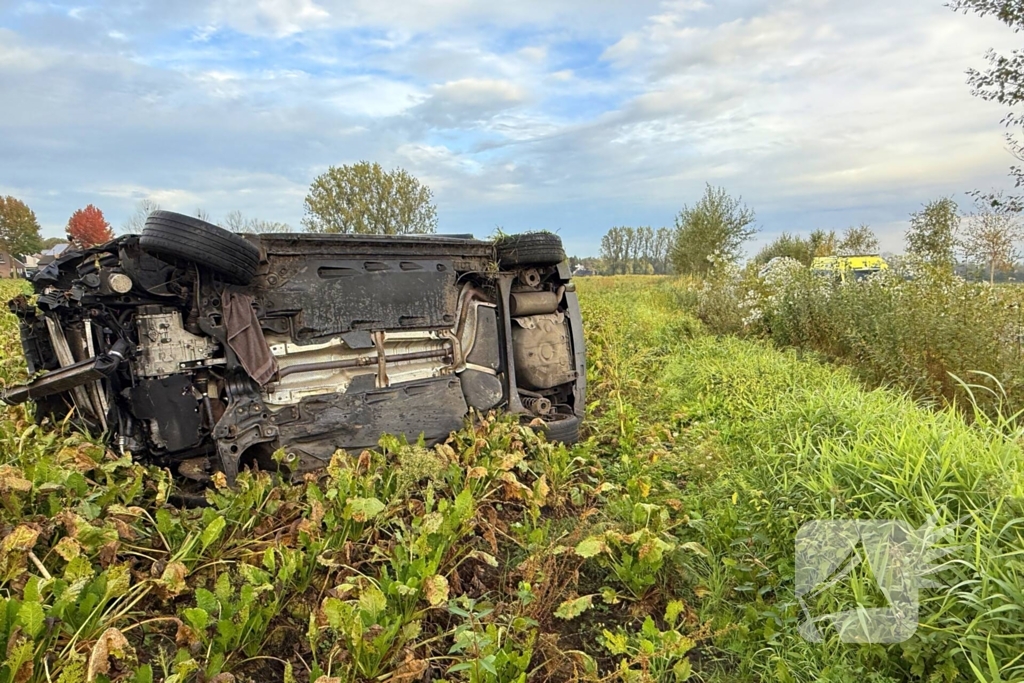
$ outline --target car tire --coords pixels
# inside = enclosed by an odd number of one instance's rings
[[[194,217],[167,211],[157,210],[148,215],[140,240],[140,246],[146,251],[165,260],[186,260],[213,271],[234,284],[248,285],[255,276],[259,261],[259,249],[243,237],[213,224]]]
[[[546,420],[541,430],[545,435],[549,442],[555,442],[570,445],[577,443],[580,439],[580,429],[581,421],[579,417],[575,415],[558,414],[550,421]]]
[[[555,234],[543,232],[527,233],[500,237],[495,242],[498,262],[500,267],[509,268],[527,266],[546,266],[555,265],[564,261],[566,257],[561,239]]]

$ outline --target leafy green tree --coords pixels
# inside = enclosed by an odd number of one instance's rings
[[[42,240],[38,221],[34,213],[24,202],[11,196],[0,197],[0,250],[17,256],[36,253],[42,249]]]
[[[377,163],[362,161],[351,165],[333,166],[314,180],[305,201],[305,215],[302,222],[308,231],[319,233],[364,234],[383,234],[390,235],[435,233],[437,225],[436,208],[433,203],[431,190],[408,172],[400,168],[387,172]]]
[[[837,251],[839,255],[848,256],[872,254],[877,253],[879,246],[877,238],[871,229],[867,225],[862,225],[858,227],[850,227],[845,230],[842,237],[837,246]]]
[[[761,249],[755,257],[754,262],[760,264],[765,264],[775,258],[783,257],[792,258],[804,264],[809,266],[813,257],[812,247],[810,241],[798,235],[794,235],[784,232],[772,242]]]
[[[838,239],[834,230],[825,231],[821,229],[817,229],[808,236],[808,242],[811,258],[834,256],[838,251]]]
[[[1008,55],[991,50],[985,55],[990,67],[984,70],[968,69],[968,83],[972,89],[972,94],[985,100],[996,102],[1009,110],[1002,120],[1008,129],[1019,129],[1024,127],[1024,112],[1020,111],[1020,105],[1024,104],[1024,50],[1014,50]],[[981,16],[992,16],[1005,24],[1017,34],[1024,29],[1024,5],[1018,0],[952,0],[949,5],[954,11],[973,12]],[[997,209],[1007,208],[1015,212],[1024,211],[1024,197],[1018,196],[1004,197],[995,193],[985,194],[976,191],[971,193],[977,199],[982,199]],[[1024,143],[1016,133],[1009,132],[1005,135],[1010,153],[1019,161],[1024,161]],[[1009,171],[1018,188],[1024,186],[1024,168],[1015,164]]]
[[[960,222],[959,208],[952,198],[946,197],[929,202],[919,211],[911,215],[910,228],[906,231],[907,253],[918,257],[930,264],[943,270],[952,270],[955,263],[955,253]]]
[[[755,218],[753,210],[743,204],[741,198],[731,198],[723,188],[716,188],[708,184],[702,198],[692,207],[685,205],[676,218],[674,245],[671,252],[671,260],[678,274],[707,275],[719,264],[733,263],[739,259],[742,245],[758,231],[753,225]]]

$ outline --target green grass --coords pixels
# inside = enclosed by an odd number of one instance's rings
[[[676,544],[697,543],[709,554],[681,557],[667,590],[693,607],[697,621],[712,638],[701,648],[700,673],[707,680],[853,681],[858,680],[1024,680],[1024,579],[1021,575],[1024,552],[1024,471],[1019,432],[981,419],[969,426],[956,411],[923,409],[906,396],[887,390],[865,391],[850,371],[804,360],[763,343],[695,333],[692,319],[676,305],[692,287],[665,279],[595,280],[581,282],[595,358],[604,365],[593,379],[613,385],[592,412],[612,480],[637,480],[648,504],[664,506]],[[931,515],[940,523],[962,522],[948,545],[961,546],[938,577],[951,589],[926,591],[918,635],[902,645],[845,645],[833,636],[820,646],[804,642],[795,631],[800,619],[793,588],[795,535],[801,524],[814,519],[899,519],[920,527]],[[855,574],[849,588],[831,597],[830,611],[848,608],[870,577]]]
[[[6,646],[0,681],[208,681],[228,672],[238,680],[417,681],[430,669],[434,681],[947,681],[1024,681],[1021,507],[1023,485],[1020,436],[1003,425],[967,424],[954,412],[927,410],[893,391],[863,391],[851,373],[749,341],[709,336],[685,307],[687,288],[668,278],[585,278],[578,283],[587,327],[590,390],[586,442],[572,449],[552,445],[508,419],[478,419],[443,445],[429,449],[384,438],[378,453],[339,454],[325,475],[292,487],[265,473],[244,474],[235,490],[210,491],[206,510],[183,510],[169,504],[175,487],[168,473],[117,457],[65,425],[36,426],[22,408],[6,408],[0,418],[0,635]],[[919,634],[906,643],[887,646],[803,642],[795,631],[800,620],[793,589],[795,532],[804,521],[822,518],[897,518],[918,525],[931,515],[942,521],[963,520],[951,544],[963,546],[940,577],[953,588],[926,592]],[[0,364],[5,382],[22,374],[14,318],[0,315]],[[815,607],[831,611],[869,593],[870,576],[858,574]],[[0,299],[12,293],[14,283],[1,283]]]

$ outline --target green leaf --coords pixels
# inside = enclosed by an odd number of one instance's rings
[[[226,602],[231,599],[234,592],[232,587],[229,573],[225,571],[218,576],[215,586],[215,593],[218,599],[222,602]]]
[[[571,600],[567,600],[561,603],[554,613],[556,617],[567,620],[570,620],[580,615],[592,606],[593,595],[587,595]]]
[[[672,670],[676,681],[680,683],[686,681],[691,677],[692,671],[692,667],[688,659],[683,659],[675,664]]]
[[[104,572],[106,581],[106,586],[105,599],[121,597],[128,593],[131,583],[131,577],[129,568],[127,564],[121,564],[112,566]]]
[[[27,635],[34,639],[42,632],[45,620],[45,615],[41,603],[34,601],[26,601],[21,606],[18,612],[18,621]]]
[[[205,609],[198,608],[190,608],[183,610],[182,615],[186,622],[195,630],[201,632],[205,630],[209,623],[209,614]]]
[[[387,607],[387,599],[384,593],[375,586],[371,585],[361,591],[358,600],[359,608],[368,615],[371,619],[376,620],[379,615],[384,612]]]
[[[225,518],[221,516],[217,516],[209,523],[202,533],[200,538],[203,551],[206,549],[219,538],[226,527],[226,522]]]
[[[327,619],[329,626],[335,630],[343,630],[348,614],[348,606],[342,601],[336,598],[328,597],[324,601],[322,605],[322,610]]]
[[[674,600],[667,603],[665,615],[665,620],[671,627],[675,627],[679,616],[685,609],[685,605],[682,601]]]
[[[370,521],[382,512],[386,507],[381,501],[376,498],[350,498],[347,502],[344,515],[347,518],[360,523]]]
[[[474,503],[472,493],[470,489],[466,488],[456,496],[451,514],[448,521],[454,527],[460,525],[472,516],[474,508]]]
[[[219,612],[219,602],[213,593],[204,588],[197,588],[195,592],[196,602],[198,606],[209,614],[214,614]]]
[[[153,675],[152,666],[149,664],[142,664],[136,671],[132,679],[132,683],[153,683]]]
[[[628,650],[628,636],[622,632],[613,633],[605,629],[602,633],[604,647],[613,655],[619,656],[626,654]]]
[[[990,644],[987,644],[986,649],[986,656],[990,674],[991,674],[993,683],[1002,683],[1000,668]]]
[[[648,614],[643,623],[641,629],[641,633],[648,638],[653,639],[657,639],[661,634],[656,625],[652,617]]]
[[[593,536],[585,539],[576,546],[575,551],[578,556],[585,558],[590,558],[607,551],[608,547],[603,538],[599,536]]]

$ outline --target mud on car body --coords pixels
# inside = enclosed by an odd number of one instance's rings
[[[22,342],[32,382],[7,389],[3,397],[7,403],[36,402],[38,419],[73,417],[93,432],[105,434],[114,448],[201,482],[222,471],[230,482],[244,466],[279,467],[271,456],[281,449],[284,468],[294,476],[324,467],[339,448],[351,451],[374,447],[384,432],[437,443],[462,426],[470,410],[504,409],[528,418],[543,417],[550,439],[575,442],[584,408],[585,356],[579,307],[559,238],[544,232],[486,240],[446,236],[237,235],[195,218],[160,210],[150,215],[142,235],[127,235],[101,246],[66,254],[34,275],[35,298],[18,297],[8,304],[20,320]]]

